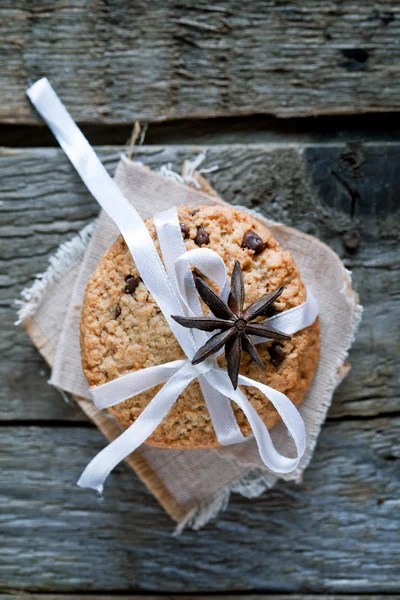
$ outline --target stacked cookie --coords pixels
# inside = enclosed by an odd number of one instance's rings
[[[86,291],[81,324],[81,341],[83,368],[89,384],[93,386],[101,384],[136,370],[183,358],[184,354],[159,308],[141,280],[128,248],[121,235],[102,258],[89,281]],[[211,248],[222,257],[230,277],[236,261],[240,263],[243,275],[245,295],[245,307],[266,294],[284,286],[284,290],[270,307],[267,317],[305,302],[306,290],[291,254],[283,249],[266,228],[244,211],[220,206],[181,207],[177,209],[186,250],[201,247]],[[301,402],[312,380],[317,363],[319,350],[319,325],[317,320],[313,325],[293,335],[290,340],[271,341],[256,345],[264,367],[257,365],[246,352],[242,353],[239,372],[285,393],[295,405]],[[193,449],[219,446],[197,379],[188,386],[175,403],[163,421],[146,442],[152,446]],[[108,409],[125,428],[133,423],[161,386],[157,386]],[[243,388],[244,392],[269,429],[279,421],[279,416],[269,401],[256,388]],[[244,435],[249,435],[251,431],[244,414],[232,404],[239,425]],[[158,250],[158,243],[155,228],[151,219],[145,223]],[[226,358],[222,355],[217,359],[221,367],[226,367]],[[203,303],[203,314],[208,314],[209,308]],[[203,275],[194,271],[194,277]]]

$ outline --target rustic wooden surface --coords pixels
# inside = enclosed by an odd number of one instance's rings
[[[398,357],[400,350],[399,170],[400,166],[400,4],[396,1],[293,0],[196,2],[104,0],[0,1],[0,134],[3,145],[16,146],[0,149],[0,476],[0,600],[7,598],[115,600],[120,597],[155,600],[178,593],[191,598],[264,600],[368,600],[399,599],[400,585],[400,426]],[[314,457],[301,485],[281,484],[255,501],[233,496],[226,512],[199,534],[189,531],[175,539],[171,521],[125,464],[112,473],[104,501],[74,485],[82,469],[105,441],[78,409],[47,384],[49,370],[15,320],[14,300],[36,273],[46,270],[49,255],[95,217],[99,209],[25,98],[25,88],[43,75],[49,78],[92,143],[114,143],[97,149],[112,173],[135,120],[168,121],[149,128],[147,147],[141,147],[136,156],[154,169],[170,161],[178,170],[182,161],[203,149],[190,145],[194,139],[208,147],[205,166],[219,165],[219,170],[208,175],[213,186],[228,202],[244,205],[317,236],[336,250],[350,270],[366,313],[350,355],[352,370],[337,392]]]
[[[43,76],[49,77],[79,122],[100,123],[130,123],[137,118],[152,121],[198,117],[259,114],[271,114],[284,117],[329,114],[347,114],[398,110],[400,106],[400,48],[398,41],[400,30],[400,6],[397,0],[356,0],[270,1],[254,0],[243,5],[242,0],[220,0],[217,4],[202,0],[167,1],[91,0],[52,1],[46,0],[8,2],[3,0],[0,45],[0,88],[3,92],[0,107],[0,123],[36,123],[40,120],[26,102],[24,92],[28,84]]]
[[[381,595],[336,595],[328,594],[319,595],[277,594],[251,594],[217,595],[207,594],[207,600],[387,600],[387,596]],[[116,600],[121,598],[121,595],[87,594],[65,594],[61,597],[65,600]],[[124,595],[124,600],[160,600],[172,597],[163,595],[139,595]],[[59,600],[60,595],[44,594],[29,594],[29,600]],[[180,600],[204,600],[204,595],[179,595]],[[23,600],[28,596],[23,594],[16,594],[11,597]],[[10,600],[10,594],[0,594],[0,600]],[[396,595],[390,595],[391,600],[399,600],[400,596]]]
[[[277,594],[272,594],[219,594],[217,595],[207,594],[207,600],[387,600],[387,596],[383,595],[344,595],[320,594],[316,595],[300,594]],[[63,594],[63,600],[116,600],[121,598],[121,595],[89,594]],[[123,594],[124,600],[161,600],[167,598],[173,598],[172,596],[148,594],[128,595]],[[35,593],[28,596],[29,600],[60,600],[60,595],[44,594],[37,594]],[[179,595],[180,600],[204,600],[205,595]],[[11,594],[11,598],[16,598],[24,600],[28,597],[24,594],[16,594]],[[10,600],[10,594],[0,594],[0,600]],[[390,594],[390,600],[400,600],[400,596]]]
[[[399,262],[398,247],[399,231],[397,225],[400,185],[397,173],[400,163],[400,144],[372,143],[353,146],[342,144],[304,145],[247,145],[213,146],[208,149],[206,166],[218,165],[220,170],[209,175],[213,185],[227,201],[261,210],[268,216],[316,235],[334,248],[353,272],[353,279],[365,308],[364,320],[351,353],[352,371],[341,387],[330,413],[331,417],[380,415],[398,410],[398,374],[395,368],[399,344]],[[46,269],[49,253],[54,252],[61,241],[68,239],[97,215],[98,208],[59,149],[26,150],[4,149],[0,154],[2,206],[2,256],[1,271],[4,324],[0,370],[6,384],[0,388],[0,415],[3,420],[82,419],[81,413],[60,400],[59,394],[47,385],[48,371],[22,331],[13,326],[14,312],[11,303],[31,280],[33,275]],[[178,169],[185,158],[196,156],[200,148],[141,148],[138,158],[156,169],[169,162]],[[112,172],[122,148],[100,148],[100,155]],[[342,237],[349,232],[359,232],[361,245],[354,253],[347,252]],[[25,385],[28,378],[32,392],[27,402]],[[353,202],[348,186],[358,198]],[[356,159],[361,163],[356,169],[352,165]]]
[[[8,578],[1,583],[5,589],[23,586],[35,591],[126,591],[139,590],[173,592],[254,590],[319,592],[323,591],[394,592],[400,588],[399,554],[400,544],[398,519],[399,503],[400,417],[330,422],[324,427],[315,456],[301,485],[280,484],[257,500],[248,500],[235,495],[227,511],[200,533],[186,530],[180,538],[172,537],[172,523],[126,465],[118,467],[108,481],[104,501],[100,501],[90,490],[80,490],[74,483],[91,457],[105,445],[101,434],[92,427],[12,426],[4,429],[0,441],[2,477],[2,492],[0,501],[2,538],[1,569]]]
[[[400,147],[397,143],[285,145],[232,145],[208,147],[205,166],[219,165],[219,170],[210,176],[214,187],[231,203],[243,204],[320,237],[337,251],[350,269],[365,308],[365,318],[351,353],[352,371],[338,391],[313,460],[301,486],[282,484],[255,502],[234,495],[227,512],[200,534],[186,531],[180,539],[172,537],[172,525],[153,498],[125,466],[120,466],[110,479],[104,502],[74,486],[81,470],[104,442],[100,434],[47,383],[48,370],[21,330],[14,327],[12,301],[32,279],[32,273],[46,269],[48,255],[94,217],[98,210],[60,149],[5,149],[1,150],[2,221],[1,306],[3,327],[1,365],[4,384],[0,391],[2,496],[0,503],[3,549],[0,559],[0,588],[52,592],[92,591],[125,592],[140,590],[172,592],[229,591],[393,592],[400,589],[399,553],[400,549],[399,504],[400,425],[395,367],[399,343],[399,304],[398,211]],[[200,147],[140,148],[137,158],[156,168],[170,161],[177,169],[184,159],[198,154]],[[111,172],[122,148],[99,148],[100,155]],[[351,253],[344,247],[343,234],[356,231],[360,234],[360,246]]]

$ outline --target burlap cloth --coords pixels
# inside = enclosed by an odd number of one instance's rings
[[[102,255],[118,236],[117,228],[105,214],[101,213],[91,234],[87,229],[80,237],[61,248],[50,269],[25,295],[27,302],[21,311],[26,329],[33,342],[52,368],[51,383],[61,390],[71,393],[82,409],[110,441],[119,435],[121,428],[106,411],[97,411],[88,397],[88,387],[81,367],[79,337],[79,321],[84,292],[88,278]],[[127,458],[127,463],[135,471],[171,517],[183,528],[186,524],[198,529],[226,505],[230,492],[235,491],[252,498],[274,484],[277,477],[263,466],[253,439],[242,444],[211,450],[171,450],[154,448],[144,445]],[[346,372],[345,360],[361,316],[357,295],[352,291],[350,277],[337,255],[328,247],[315,238],[252,213],[294,256],[304,282],[312,288],[320,306],[321,350],[318,368],[311,387],[299,409],[306,425],[307,435],[307,449],[298,468],[283,479],[299,481],[311,458],[335,388]],[[186,204],[223,203],[200,177],[202,190],[198,190],[150,171],[141,165],[123,157],[116,170],[115,179],[125,196],[145,218],[174,205]],[[272,433],[275,444],[284,452],[291,448],[284,426],[278,425]],[[107,496],[107,485],[117,485],[117,477],[112,473],[104,489]]]

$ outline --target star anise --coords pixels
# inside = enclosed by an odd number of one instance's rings
[[[236,260],[231,279],[231,288],[227,304],[200,276],[195,278],[196,287],[201,298],[210,309],[214,316],[192,317],[172,316],[175,321],[187,328],[193,328],[208,332],[219,330],[219,332],[212,336],[196,353],[192,360],[192,364],[198,364],[225,346],[228,374],[235,390],[237,388],[242,349],[246,351],[259,366],[266,368],[250,336],[256,336],[278,340],[289,340],[290,336],[275,329],[267,323],[251,323],[254,319],[265,314],[268,308],[282,293],[283,287],[269,293],[252,303],[247,309],[243,310],[245,297],[243,278],[239,261]]]

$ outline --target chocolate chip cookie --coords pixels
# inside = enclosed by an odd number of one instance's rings
[[[87,284],[81,322],[81,345],[83,369],[90,386],[96,386],[133,371],[183,358],[184,354],[160,310],[142,281],[122,236],[120,236],[102,258]],[[270,308],[268,316],[299,305],[306,299],[306,290],[292,255],[283,249],[266,228],[245,211],[221,206],[180,206],[178,212],[182,235],[187,250],[200,247],[210,248],[219,254],[225,262],[230,277],[237,259],[243,272],[245,295],[245,308],[260,297],[282,286],[284,290]],[[286,394],[295,405],[301,402],[312,380],[317,365],[319,350],[319,325],[317,320],[313,325],[293,335],[290,340],[271,341],[256,345],[265,367],[257,365],[245,351],[241,354],[240,373],[264,383]],[[194,380],[175,403],[163,421],[147,441],[151,446],[194,449],[219,446],[198,382]],[[108,409],[125,428],[133,423],[161,386],[157,386]],[[268,428],[272,428],[279,420],[279,416],[267,398],[254,388],[242,387],[243,391],[258,412]],[[244,435],[249,435],[251,430],[244,413],[232,403],[237,420]],[[158,243],[155,228],[151,219],[145,222],[158,250]],[[221,355],[218,360],[221,367],[226,367],[225,356]],[[209,309],[204,305],[204,315]]]

